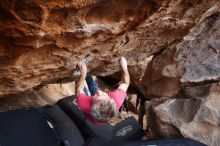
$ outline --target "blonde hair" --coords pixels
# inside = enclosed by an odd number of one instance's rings
[[[98,121],[106,122],[113,118],[116,114],[117,112],[116,105],[113,99],[102,99],[98,100],[94,102],[93,103],[91,109],[91,113],[92,117]]]

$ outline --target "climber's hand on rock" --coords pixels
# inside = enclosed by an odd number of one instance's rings
[[[121,57],[120,60],[120,64],[122,72],[122,80],[121,78],[122,83],[120,84],[118,88],[124,91],[125,92],[126,92],[129,86],[130,82],[130,77],[127,65],[127,61],[125,57]]]
[[[120,65],[123,71],[127,71],[127,61],[125,57],[121,57],[120,60]]]
[[[81,76],[85,77],[87,73],[87,67],[84,61],[79,61],[78,64],[79,70],[80,68]]]

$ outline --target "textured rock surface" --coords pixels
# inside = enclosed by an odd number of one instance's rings
[[[189,29],[197,23],[203,13],[219,0],[199,1],[177,0],[163,1],[157,0],[153,1],[143,0],[120,0],[116,1],[112,0],[76,0],[72,1],[68,0],[61,1],[29,0],[14,0],[8,1],[4,0],[0,2],[0,65],[0,96],[18,93],[41,84],[53,83],[60,79],[70,77],[71,71],[75,67],[77,60],[89,53],[95,58],[89,66],[89,71],[94,74],[99,75],[107,75],[117,71],[116,63],[117,57],[123,55],[129,58],[129,65],[135,65],[149,56],[163,49],[172,42],[181,38],[188,33]]]
[[[150,102],[146,102],[146,106],[153,105],[147,109],[150,116],[151,120],[147,119],[154,133],[160,136],[173,137],[185,136],[200,141],[209,145],[210,146],[220,146],[220,116],[220,97],[220,50],[220,4],[216,5],[209,9],[201,18],[198,25],[193,28],[188,35],[184,37],[182,41],[173,42],[168,48],[159,54],[154,56],[154,57],[148,66],[142,81],[143,86],[146,90],[145,94],[149,95],[153,98]]]
[[[10,95],[6,97],[8,98],[0,98],[0,112],[4,111],[17,109],[27,107],[39,107],[44,106],[48,104],[52,104],[56,103],[59,99],[75,94],[75,83],[71,82],[70,83],[62,84],[51,84],[28,90],[26,92],[18,94],[19,95]]]
[[[163,103],[153,107],[153,111],[156,113],[156,117],[160,120],[161,123],[158,123],[154,126],[159,127],[158,130],[159,132],[162,127],[162,131],[165,136],[171,136],[174,132],[176,136],[179,135],[179,130],[183,136],[191,138],[205,143],[210,146],[219,146],[220,142],[220,112],[220,84],[217,83],[212,85],[203,85],[189,88],[184,92],[192,97],[189,99],[170,99]],[[170,131],[166,132],[167,127],[171,127],[169,126],[177,127],[176,132]]]
[[[0,110],[13,109],[19,107],[44,105],[48,103],[54,103],[58,99],[64,96],[74,94],[72,85],[68,86],[69,90],[65,93],[56,85],[43,88],[39,91],[30,89],[36,86],[63,81],[73,81],[72,71],[75,67],[78,60],[89,53],[94,57],[93,61],[88,64],[88,69],[91,74],[103,76],[111,75],[118,71],[117,58],[122,55],[128,57],[130,76],[137,86],[147,65],[149,56],[154,55],[153,59],[148,66],[142,83],[146,96],[159,97],[159,99],[153,99],[150,104],[154,107],[148,109],[147,119],[152,119],[149,126],[154,127],[158,135],[173,137],[186,136],[214,146],[220,145],[220,115],[219,106],[220,88],[218,82],[220,78],[220,17],[219,0],[170,0],[166,1],[158,0],[58,0],[1,0],[0,5],[0,97],[9,97],[0,99]],[[17,96],[9,95],[18,93],[29,90]],[[182,97],[177,99],[174,97]]]
[[[192,29],[189,35],[185,36],[183,40],[179,43],[175,42],[167,49],[160,54],[154,57],[147,69],[143,81],[143,86],[147,89],[146,94],[151,95],[155,97],[172,97],[176,95],[181,91],[181,87],[202,84],[206,82],[212,82],[220,80],[220,6],[216,5],[206,12],[202,18],[197,26]],[[212,14],[209,12],[212,11]]]

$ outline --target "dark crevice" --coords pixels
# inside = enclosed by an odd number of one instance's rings
[[[204,85],[209,84],[218,83],[220,80],[220,76],[219,78],[211,80],[209,80],[198,82],[188,82],[182,83],[182,86],[183,88],[188,87],[192,87]]]
[[[130,85],[128,89],[128,93],[132,93],[137,94],[137,97],[141,99],[139,100],[149,101],[150,99],[150,98],[145,96],[143,92],[141,90],[136,83],[132,82],[132,79],[131,81],[132,83]],[[119,84],[118,85],[119,81],[119,80],[116,79],[111,77],[112,76],[107,76],[103,77],[99,76],[98,78],[105,82],[106,83],[110,86],[111,86],[111,89],[115,89]]]

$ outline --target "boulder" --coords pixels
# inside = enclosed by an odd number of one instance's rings
[[[155,114],[157,121],[161,121],[157,123],[155,122],[152,126],[156,127],[159,132],[159,134],[166,137],[175,136],[179,135],[179,131],[185,137],[194,139],[204,143],[210,146],[219,146],[220,144],[220,114],[220,84],[216,83],[217,84],[203,85],[194,87],[190,87],[190,89],[185,91],[186,93],[191,94],[190,92],[194,90],[194,95],[187,99],[169,99],[162,103],[157,105],[152,106],[152,109]],[[172,132],[168,127],[173,127]],[[205,87],[205,92],[200,90],[204,90]]]
[[[220,5],[216,5],[209,9],[202,17],[198,25],[191,29],[189,34],[184,37],[182,41],[175,42],[171,44],[168,48],[159,54],[154,56],[154,57],[147,67],[142,83],[145,90],[145,94],[154,97],[173,97],[181,94],[183,88],[190,86],[196,86],[194,85],[216,82],[220,79],[220,9]],[[212,14],[209,14],[211,10]]]
[[[144,94],[153,100],[146,102],[146,111],[148,124],[154,134],[158,136],[167,137],[177,137],[182,136],[194,139],[202,142],[210,146],[216,146],[220,145],[220,119],[219,115],[220,111],[220,83],[220,36],[220,4],[218,3],[206,11],[203,15],[196,26],[191,29],[189,34],[182,39],[174,42],[168,47],[160,53],[154,56],[152,60],[147,67],[145,74],[142,80],[142,86],[144,90]]]
[[[14,95],[9,95],[3,98],[0,98],[0,112],[10,110],[20,109],[21,108],[34,107],[38,108],[47,105],[51,105],[55,104],[58,100],[68,96],[74,95],[75,93],[75,83],[73,82],[69,82],[71,83],[59,84],[50,84],[43,86],[39,86],[21,93]]]
[[[118,71],[117,58],[122,55],[128,58],[129,65],[138,65],[142,61],[153,54],[158,53],[165,48],[171,43],[180,39],[188,33],[190,29],[198,23],[203,13],[219,0],[200,1],[176,0],[163,1],[159,0],[84,0],[65,0],[61,1],[45,0],[16,0],[6,1],[0,1],[0,93],[0,97],[12,94],[16,94],[32,88],[36,86],[65,81],[74,81],[75,78],[72,73],[76,66],[77,61],[89,53],[94,57],[93,61],[88,64],[88,71],[92,74],[106,76]]]

